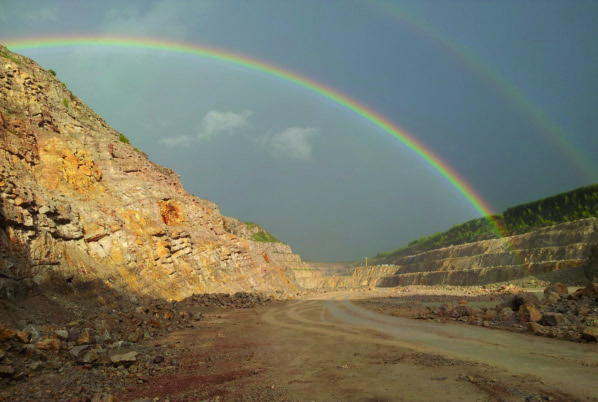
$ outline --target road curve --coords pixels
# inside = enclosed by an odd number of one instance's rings
[[[339,296],[330,296],[328,300],[314,300],[298,301],[283,308],[268,310],[263,317],[265,321],[271,324],[303,332],[342,338],[355,342],[372,343],[409,349],[418,352],[439,354],[450,358],[476,362],[504,370],[514,376],[525,376],[570,395],[593,399],[598,397],[598,347],[594,344],[581,344],[529,335],[459,324],[443,324],[383,315],[357,306],[350,302],[350,293]]]

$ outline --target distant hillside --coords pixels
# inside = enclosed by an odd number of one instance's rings
[[[390,252],[379,252],[373,260],[371,264],[383,263],[396,258],[409,256],[436,249],[450,246],[476,242],[501,236],[521,234],[529,232],[542,227],[593,217],[598,217],[598,184],[595,184],[509,208],[501,214],[476,219],[457,225],[446,231],[419,238],[411,242],[406,246]]]

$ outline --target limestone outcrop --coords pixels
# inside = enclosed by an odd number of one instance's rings
[[[525,278],[530,276],[551,282],[561,282],[571,285],[583,284],[588,281],[584,272],[589,250],[593,245],[598,244],[598,219],[590,218],[546,227],[526,234],[437,249],[407,257],[398,258],[388,265],[365,268],[360,266],[350,277],[328,278],[329,282],[336,282],[337,287],[381,286],[386,287],[417,285],[482,285]]]
[[[24,284],[51,284],[57,281],[101,281],[107,286],[149,296],[179,299],[201,292],[234,292],[244,290],[295,290],[298,286],[294,271],[308,268],[286,244],[254,241],[242,222],[222,216],[216,204],[185,192],[176,172],[149,161],[147,155],[130,145],[126,137],[113,129],[53,76],[30,59],[12,53],[0,46],[0,202],[0,295],[10,296]]]

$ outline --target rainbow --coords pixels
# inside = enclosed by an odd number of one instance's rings
[[[152,38],[140,38],[105,36],[79,36],[75,37],[61,36],[40,38],[39,37],[4,39],[4,44],[12,50],[22,50],[38,48],[86,46],[147,49],[195,55],[205,58],[225,62],[263,73],[294,84],[330,100],[355,113],[396,138],[414,152],[444,177],[482,216],[491,217],[495,213],[489,205],[453,168],[443,161],[427,147],[399,126],[365,106],[331,88],[295,72],[240,54],[196,44],[179,41],[170,41]],[[489,218],[492,224],[496,226],[494,220]]]
[[[501,76],[499,72],[474,53],[463,46],[449,40],[434,30],[396,3],[373,1],[369,3],[374,8],[378,8],[386,16],[390,15],[394,17],[400,22],[441,49],[447,54],[454,58],[493,86],[496,91],[505,99],[511,102],[527,115],[530,121],[546,135],[558,149],[562,151],[581,174],[590,182],[598,182],[598,170],[585,153],[571,142],[567,133],[560,127],[542,110],[538,107],[527,97],[523,91]]]

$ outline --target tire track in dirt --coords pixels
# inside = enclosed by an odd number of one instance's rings
[[[347,297],[336,296],[325,301],[299,301],[280,309],[269,309],[262,318],[271,324],[299,331],[334,337],[347,341],[381,345],[407,349],[417,352],[440,354],[448,358],[488,365],[513,376],[519,376],[540,384],[544,384],[570,394],[598,398],[598,350],[595,345],[579,344],[534,336],[463,325],[450,325],[411,320],[379,314],[352,304]]]

